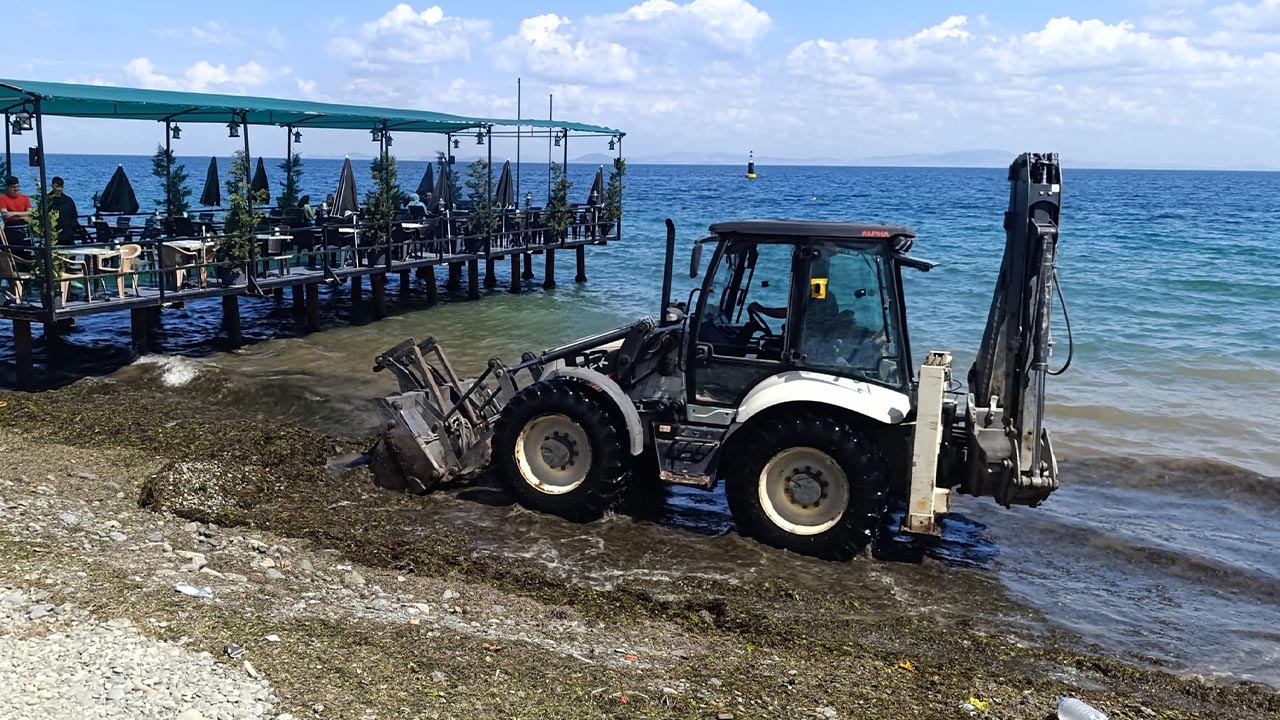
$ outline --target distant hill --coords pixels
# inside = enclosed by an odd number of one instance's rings
[[[872,156],[859,159],[851,164],[860,165],[883,166],[967,167],[1007,167],[1017,153],[1007,151],[987,149],[976,149],[939,153]]]

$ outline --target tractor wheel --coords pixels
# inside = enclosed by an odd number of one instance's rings
[[[733,443],[734,456],[725,469],[726,493],[731,512],[740,531],[767,544],[799,553],[832,560],[847,560],[863,549],[876,531],[884,505],[885,485],[883,461],[871,438],[842,420],[801,415],[791,415],[762,420]]]
[[[620,435],[604,405],[575,381],[555,379],[528,386],[508,403],[498,419],[492,443],[492,462],[504,487],[523,506],[578,522],[587,522],[598,518],[617,501],[626,484],[625,453]]]

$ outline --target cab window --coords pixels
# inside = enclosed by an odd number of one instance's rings
[[[841,375],[897,387],[903,383],[899,363],[899,338],[885,260],[879,248],[825,246],[818,249],[810,263],[810,287],[806,295],[804,329],[800,344],[800,352],[804,365]]]
[[[778,360],[782,354],[790,286],[793,246],[787,244],[744,242],[736,242],[726,247],[707,294],[700,325],[700,341],[709,344],[715,356]]]

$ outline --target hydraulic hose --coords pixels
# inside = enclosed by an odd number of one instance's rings
[[[1053,283],[1057,293],[1064,317],[1066,328],[1068,335],[1068,355],[1062,367],[1056,370],[1047,370],[1047,374],[1051,376],[1061,376],[1070,366],[1073,358],[1074,346],[1074,342],[1071,324],[1068,309],[1056,270],[1053,276]]]

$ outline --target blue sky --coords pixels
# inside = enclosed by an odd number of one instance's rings
[[[131,2],[126,6],[76,1],[11,9],[6,29],[6,77],[280,96],[422,108],[476,115],[515,115],[515,77],[523,77],[527,112],[545,112],[547,93],[555,93],[557,116],[625,128],[627,155],[641,156],[684,151],[842,159],[987,148],[1057,150],[1068,160],[1140,166],[1175,164],[1208,167],[1280,166],[1276,119],[1280,111],[1280,0],[1123,0],[1111,2],[775,2],[768,0],[509,1],[420,3],[370,2],[247,3],[229,0],[217,3]],[[162,133],[148,123],[51,121],[48,126],[50,152],[148,152]],[[352,133],[314,132],[300,149],[315,154],[370,152],[373,145]],[[224,130],[188,127],[178,152],[194,155],[229,152]],[[425,138],[396,138],[402,156],[430,157],[441,141]],[[602,142],[575,147],[571,154],[604,150]]]

